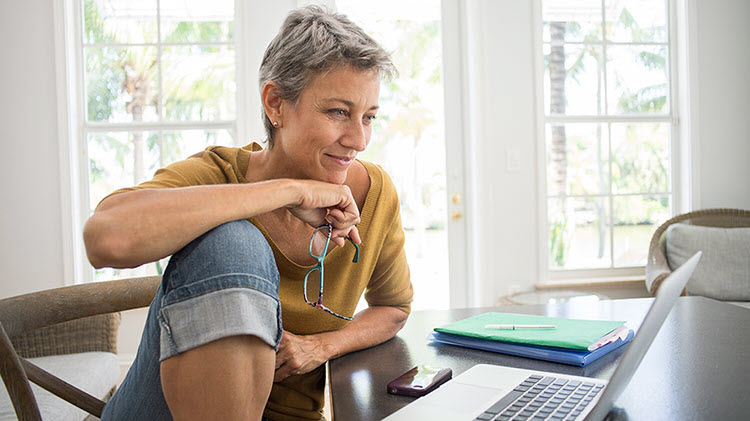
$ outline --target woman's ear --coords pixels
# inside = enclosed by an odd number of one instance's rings
[[[273,81],[269,81],[262,87],[261,96],[266,115],[275,128],[281,127],[282,121],[282,109],[283,99],[278,94],[278,87]]]

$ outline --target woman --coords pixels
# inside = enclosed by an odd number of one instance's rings
[[[412,292],[395,189],[387,175],[376,165],[354,160],[370,141],[371,124],[377,113],[380,79],[395,70],[386,52],[343,15],[329,14],[314,6],[292,11],[266,51],[260,71],[260,86],[268,144],[265,149],[254,143],[243,148],[214,147],[158,171],[152,181],[113,193],[101,202],[85,226],[84,235],[89,260],[96,267],[132,267],[172,255],[148,315],[137,357],[125,380],[106,406],[102,419],[258,419],[262,416],[272,420],[321,419],[323,402],[324,362],[336,356],[382,343],[395,335],[409,315]],[[350,318],[363,291],[370,307]]]

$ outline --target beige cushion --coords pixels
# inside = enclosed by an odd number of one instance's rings
[[[87,352],[82,353],[41,357],[28,359],[32,363],[96,397],[103,400],[117,383],[120,375],[119,365],[116,354],[105,352]],[[32,389],[38,404],[43,420],[75,420],[80,421],[87,417],[87,413],[52,394],[32,383]],[[3,383],[0,381],[0,420],[17,420],[16,415],[9,397]]]
[[[690,257],[699,250],[703,251],[703,255],[688,284],[687,289],[689,295],[699,295],[726,301],[750,301],[750,228],[721,228],[682,224],[673,224],[666,231],[666,253],[670,268],[673,270],[680,266]]]

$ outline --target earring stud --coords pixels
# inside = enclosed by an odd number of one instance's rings
[[[273,124],[274,127],[278,127],[279,125],[278,121],[274,121]]]

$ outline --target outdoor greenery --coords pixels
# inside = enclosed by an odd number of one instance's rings
[[[365,29],[392,54],[392,59],[398,70],[398,76],[382,87],[380,94],[380,112],[374,125],[372,141],[361,157],[383,165],[394,180],[399,192],[404,227],[409,230],[445,229],[446,205],[444,152],[445,148],[442,130],[442,51],[440,21],[419,22],[411,20],[394,20],[390,21],[380,21],[372,25],[364,24]]]
[[[668,123],[650,123],[634,121],[619,123],[548,123],[547,142],[547,162],[549,205],[549,261],[553,268],[600,266],[604,260],[616,266],[641,264],[640,255],[623,258],[608,255],[610,229],[614,231],[615,252],[627,253],[629,238],[619,238],[618,226],[642,225],[647,231],[668,217],[670,206],[670,164],[669,150],[670,128]],[[669,114],[668,87],[668,50],[666,45],[636,44],[640,42],[665,42],[666,21],[642,25],[623,2],[621,7],[607,6],[604,27],[594,18],[590,21],[565,20],[554,16],[554,9],[545,19],[545,64],[548,80],[547,110],[552,115],[592,115],[614,115]],[[582,233],[587,230],[597,232],[595,249],[580,242]],[[605,198],[612,193],[612,210],[601,200],[582,200],[585,195],[601,195]],[[634,43],[624,46],[611,43],[603,50],[602,42],[623,41]],[[595,254],[581,258],[592,249]]]
[[[128,3],[111,3],[94,0],[83,0],[83,27],[86,99],[86,117],[88,122],[114,123],[176,121],[234,120],[235,116],[235,57],[233,44],[234,21],[196,21],[187,10],[182,16],[168,16],[162,12],[162,49],[158,48],[156,1],[152,10],[138,11],[137,15],[147,15],[136,19],[128,15]],[[224,130],[182,130],[178,127],[171,131],[145,131],[135,128],[128,131],[95,131],[87,134],[91,209],[107,194],[117,188],[135,185],[150,178],[155,170],[198,151],[208,145],[231,141],[233,134]],[[96,277],[116,277],[119,271],[109,269],[97,271]],[[160,274],[165,262],[155,262],[150,269]],[[201,45],[189,45],[199,41]]]

